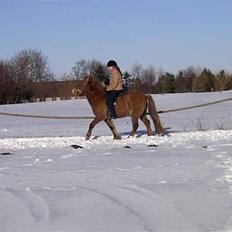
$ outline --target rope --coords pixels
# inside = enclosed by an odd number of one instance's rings
[[[35,118],[46,119],[73,119],[71,120],[80,119],[92,119],[96,117],[92,116],[53,116],[37,115],[26,114],[10,113],[0,112],[0,115],[8,116],[21,117]]]
[[[220,103],[228,101],[231,101],[232,99],[232,98],[226,98],[228,99],[224,99],[215,101],[202,104],[192,106],[188,107],[176,108],[178,109],[164,110],[158,111],[158,113],[167,113],[181,111],[191,109],[202,107],[206,106]]]
[[[93,119],[96,117],[92,116],[50,116],[40,115],[24,114],[12,113],[0,112],[0,115],[6,116],[23,117],[32,118],[49,119],[69,119],[74,120],[79,119],[77,120],[84,119]],[[158,111],[159,114],[166,113],[181,111],[191,109],[202,107],[206,106],[220,103],[232,100],[232,98],[226,98],[228,99],[224,99],[215,101],[202,104],[192,106],[188,107],[176,108],[178,109],[164,110]],[[148,112],[147,114],[149,114]]]

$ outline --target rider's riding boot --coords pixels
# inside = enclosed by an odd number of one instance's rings
[[[112,110],[112,113],[108,108],[107,113],[107,118],[112,119],[116,119],[117,117],[115,111]]]

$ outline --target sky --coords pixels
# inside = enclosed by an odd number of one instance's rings
[[[224,69],[232,73],[232,1],[214,0],[203,1],[179,0],[168,1],[144,0],[62,0],[13,0],[0,0],[0,59],[8,59],[21,50],[30,48],[39,50],[47,56],[50,68],[58,77],[65,73],[70,73],[76,61],[83,59],[96,59],[104,63],[111,59],[116,60],[122,71],[131,71],[134,64],[141,64],[145,67],[152,65],[157,69],[175,73],[189,66],[207,67],[214,71]]]

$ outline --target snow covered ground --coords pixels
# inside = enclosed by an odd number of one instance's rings
[[[127,138],[132,126],[129,118],[115,120],[116,127],[122,136],[122,141],[113,141],[111,133],[104,123],[97,125],[90,140],[85,142],[85,136],[90,120],[60,120],[23,118],[0,116],[0,174],[0,231],[181,231],[232,231],[232,102],[227,102],[216,105],[173,113],[160,114],[161,120],[167,131],[166,135],[162,137],[157,136],[147,137],[141,122],[136,138]],[[0,111],[9,112],[48,115],[62,115],[91,116],[92,112],[85,99],[67,101],[36,103],[0,106]],[[231,97],[232,91],[218,93],[195,93],[154,95],[158,110],[170,109],[199,104]],[[79,149],[74,149],[71,145],[80,145]]]

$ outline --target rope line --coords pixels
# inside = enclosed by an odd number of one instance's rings
[[[8,116],[21,117],[33,118],[48,119],[69,119],[73,120],[78,119],[92,119],[96,117],[92,116],[50,116],[40,115],[24,114],[12,113],[0,112],[0,115]]]
[[[163,110],[157,112],[159,113],[167,113],[181,111],[191,109],[202,107],[206,106],[220,103],[228,101],[231,101],[232,99],[232,98],[226,98],[228,99],[224,99],[215,101],[202,104],[190,106],[191,107],[184,107],[175,109],[167,110]]]
[[[92,116],[50,116],[40,115],[26,114],[12,113],[0,112],[0,115],[6,116],[21,117],[33,118],[48,119],[65,119],[63,120],[69,119],[74,120],[79,119],[77,120],[84,119],[93,119],[96,117]],[[181,111],[191,109],[202,107],[206,106],[220,103],[232,100],[232,98],[226,98],[228,99],[224,99],[215,101],[202,104],[192,106],[188,107],[184,107],[175,109],[165,110],[158,111],[159,114],[166,113]],[[147,114],[149,114],[148,112]]]

